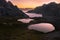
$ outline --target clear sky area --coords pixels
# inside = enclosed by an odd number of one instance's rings
[[[47,3],[53,2],[60,3],[60,0],[8,0],[6,1],[10,1],[15,5],[16,5],[20,8],[35,8],[36,6],[40,6],[44,4],[49,4]]]

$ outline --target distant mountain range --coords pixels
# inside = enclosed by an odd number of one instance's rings
[[[30,9],[31,10],[35,8],[19,8],[22,10],[26,10]]]

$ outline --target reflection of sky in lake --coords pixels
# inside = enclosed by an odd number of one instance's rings
[[[30,17],[42,17],[42,14],[30,13],[25,13]]]
[[[28,29],[32,30],[31,29],[35,30],[46,33],[49,32],[53,31],[54,30],[55,30],[54,26],[52,24],[46,23],[38,23],[40,24],[35,24],[28,26]]]
[[[42,17],[42,15],[41,14],[31,13],[24,13],[26,14],[30,17],[32,18],[35,17]],[[28,23],[34,19],[28,19],[30,18],[26,19],[18,19],[18,21],[20,21],[24,23]]]
[[[42,17],[42,14],[32,13],[25,13],[29,10],[21,10],[30,17]]]
[[[54,30],[55,30],[55,28],[52,24],[46,23],[41,23],[37,24],[33,24],[28,26],[28,29],[31,29],[29,30],[33,29],[37,31],[44,32],[45,33],[50,32]],[[20,19],[17,21],[20,21],[24,23],[28,23],[32,20],[34,19]]]
[[[31,29],[32,29],[43,32],[45,33],[50,32],[56,29],[54,27],[52,24],[46,23],[39,24],[41,23],[37,24],[29,25],[28,28]],[[42,17],[42,15],[40,14],[29,13],[25,13],[30,17]],[[18,19],[18,21],[20,21],[24,23],[28,23],[34,19]]]
[[[24,23],[28,23],[34,19],[18,19],[18,21],[20,21]]]

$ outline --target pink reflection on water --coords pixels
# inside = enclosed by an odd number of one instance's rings
[[[33,30],[31,29],[38,31],[46,33],[50,32],[54,30],[55,30],[55,28],[52,24],[48,23],[41,23],[37,24],[29,25],[28,28],[29,30]]]
[[[20,21],[24,23],[28,23],[33,20],[35,19],[31,19],[27,18],[29,19],[19,19],[16,21]]]
[[[42,14],[30,13],[25,13],[30,17],[42,17]]]

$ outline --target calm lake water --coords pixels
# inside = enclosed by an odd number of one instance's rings
[[[55,28],[52,24],[46,23],[47,24],[43,23],[42,24],[40,23],[38,24],[34,24],[31,26],[30,24],[28,27],[34,28],[38,31],[47,32],[55,30]],[[41,14],[29,13],[25,13],[30,17],[42,17],[42,15]],[[27,18],[29,19],[18,19],[18,21],[20,21],[24,23],[28,23],[33,20],[35,19],[31,19]],[[39,29],[40,29],[40,30],[39,31]]]
[[[24,13],[28,15],[28,16],[32,18],[35,17],[42,17],[42,14],[30,13],[26,13],[26,11],[23,11]],[[27,18],[29,19],[18,19],[18,21],[20,21],[24,23],[28,23],[33,20],[35,19],[31,19]]]

